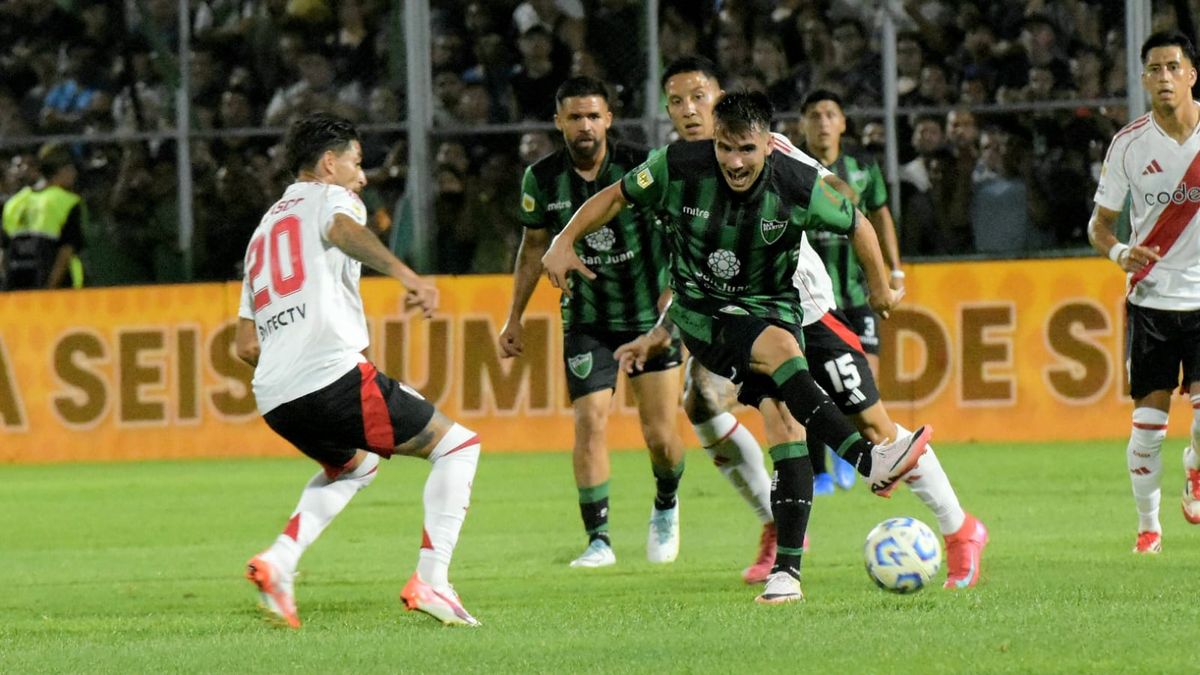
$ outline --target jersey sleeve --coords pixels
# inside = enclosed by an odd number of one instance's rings
[[[241,288],[238,313],[238,317],[243,319],[254,320],[254,315],[251,302],[252,291],[248,275],[245,275]]]
[[[813,186],[808,207],[805,212],[804,226],[808,229],[822,230],[849,236],[853,231],[856,221],[856,211],[852,203],[843,195],[827,183],[823,178],[818,178]]]
[[[862,201],[865,211],[873,212],[887,205],[888,201],[887,187],[878,163],[873,161],[869,166],[868,171],[869,178],[867,186],[862,197]]]
[[[1095,203],[1104,208],[1115,211],[1121,211],[1130,187],[1129,179],[1124,166],[1124,157],[1128,147],[1127,140],[1129,134],[1125,134],[1122,138],[1116,139],[1111,144],[1107,155],[1101,169],[1100,177],[1094,197]]]
[[[326,240],[336,214],[344,214],[360,226],[365,226],[367,222],[367,213],[366,208],[359,196],[350,190],[337,186],[332,186],[327,190],[326,200],[321,210],[319,220],[321,237]]]
[[[626,200],[640,207],[658,210],[665,206],[668,189],[668,146],[652,151],[644,162],[625,174],[621,181],[621,191]]]
[[[533,171],[533,167],[529,166],[525,170],[522,182],[521,201],[519,211],[519,220],[524,227],[532,229],[544,229],[547,225],[545,221],[545,202]]]

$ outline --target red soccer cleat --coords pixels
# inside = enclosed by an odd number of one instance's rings
[[[298,629],[301,625],[294,600],[293,589],[293,576],[284,572],[261,556],[256,556],[247,563],[246,578],[256,585],[260,593],[263,608],[272,619],[293,629]]]
[[[746,584],[759,584],[765,582],[770,575],[775,562],[777,537],[777,531],[775,522],[764,524],[761,535],[758,555],[754,563],[743,570],[742,577]]]
[[[1157,554],[1161,552],[1161,533],[1148,531],[1138,532],[1137,540],[1133,552],[1139,554]]]

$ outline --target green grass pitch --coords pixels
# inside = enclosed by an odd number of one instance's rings
[[[420,535],[420,491],[428,465],[394,458],[309,551],[296,590],[304,628],[295,632],[268,626],[256,611],[257,596],[241,575],[244,562],[276,536],[315,466],[303,459],[0,467],[0,672],[307,672],[657,673],[662,672],[947,672],[1195,672],[1200,529],[1187,526],[1177,508],[1182,479],[1178,439],[1165,445],[1164,552],[1155,558],[1131,555],[1136,526],[1121,440],[1098,443],[938,445],[939,454],[967,509],[981,517],[992,531],[980,588],[965,593],[932,588],[911,596],[887,595],[868,582],[860,555],[863,538],[873,525],[890,515],[913,515],[935,525],[929,513],[903,488],[890,501],[871,496],[861,483],[850,492],[817,499],[811,525],[812,549],[803,562],[806,603],[760,607],[737,574],[752,556],[759,528],[750,512],[699,452],[691,452],[681,492],[682,548],[677,563],[654,567],[645,561],[644,546],[653,485],[645,452],[614,452],[611,515],[617,566],[600,570],[570,570],[566,563],[584,547],[568,454],[484,455],[474,484],[474,499],[451,573],[466,606],[485,624],[479,630],[447,628],[422,615],[403,611],[397,594],[414,567]]]

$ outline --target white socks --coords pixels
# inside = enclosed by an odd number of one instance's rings
[[[1167,433],[1168,413],[1147,407],[1134,409],[1132,418],[1133,426],[1127,449],[1127,460],[1134,496],[1139,518],[1139,531],[1162,532],[1159,518],[1161,473],[1162,469],[1161,447]]]
[[[704,422],[693,425],[695,433],[718,469],[752,508],[761,522],[765,524],[774,521],[770,504],[771,478],[767,472],[762,450],[751,432],[739,423],[735,416],[730,413],[723,413]]]
[[[313,543],[334,518],[343,510],[357,492],[370,484],[375,478],[380,460],[379,456],[369,453],[354,471],[341,475],[335,480],[330,480],[323,470],[316,473],[303,490],[298,504],[283,532],[266,552],[268,559],[290,573],[294,571],[304,550]]]
[[[965,514],[951,485],[931,445],[920,458],[916,466],[905,479],[911,490],[931,511],[937,520],[942,535],[948,535],[958,531],[965,521]],[[908,436],[913,433],[897,423],[897,438]]]
[[[448,566],[469,506],[472,484],[480,453],[480,444],[477,434],[455,423],[430,454],[429,460],[433,466],[424,488],[424,528],[417,569],[422,580],[436,588],[448,585]]]

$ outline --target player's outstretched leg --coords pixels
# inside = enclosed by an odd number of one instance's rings
[[[919,427],[911,436],[880,445],[874,445],[855,430],[813,379],[804,356],[792,356],[773,369],[770,375],[793,416],[809,430],[810,439],[826,443],[845,459],[855,465],[860,473],[868,478],[873,493],[886,498],[890,496],[898,481],[910,472],[925,451],[932,434],[932,428],[928,426]],[[756,350],[768,334],[765,330],[755,345]],[[795,339],[780,330],[786,339]],[[770,355],[765,360],[770,363]]]
[[[1159,516],[1161,493],[1161,474],[1162,470],[1161,447],[1167,433],[1168,413],[1154,408],[1138,407],[1133,411],[1131,436],[1127,446],[1127,461],[1138,518],[1138,533],[1133,552],[1141,554],[1158,554],[1161,550],[1161,527]]]
[[[417,569],[401,592],[401,597],[408,610],[421,611],[448,625],[478,626],[479,622],[463,606],[448,579],[448,569],[470,503],[471,489],[480,453],[480,441],[475,433],[454,423],[429,454],[432,469],[423,489],[424,525]]]
[[[259,590],[263,607],[271,617],[293,628],[300,628],[300,623],[293,594],[293,581],[298,561],[303,553],[346,506],[357,492],[373,482],[380,462],[379,456],[359,450],[351,461],[354,466],[339,473],[332,469],[320,471],[312,477],[302,492],[299,502],[284,530],[269,548],[248,561],[246,576]]]

